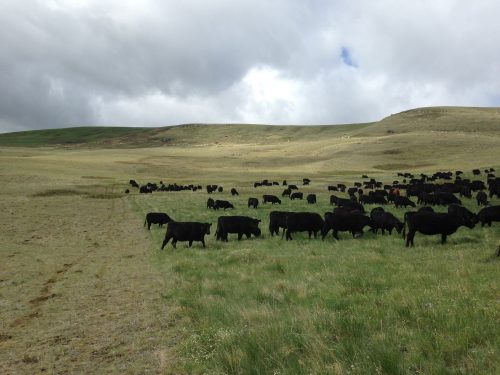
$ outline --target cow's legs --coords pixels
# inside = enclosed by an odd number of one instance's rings
[[[172,237],[170,235],[166,235],[162,244],[161,249],[162,251],[166,245],[167,245],[169,241]]]
[[[175,249],[176,249],[176,245],[177,241],[176,239],[173,239],[172,244]]]
[[[188,247],[192,247],[192,245],[193,241],[191,240],[190,239]]]
[[[238,240],[239,242],[242,238],[243,233],[242,235],[242,233],[238,233]],[[248,235],[247,236],[248,238]]]
[[[201,240],[203,247],[204,249],[205,247],[205,242],[203,237]]]
[[[337,230],[333,230],[333,237],[338,240],[339,240],[338,233],[338,231]]]
[[[447,235],[443,233],[441,236],[441,243],[443,244],[447,243],[446,242]]]

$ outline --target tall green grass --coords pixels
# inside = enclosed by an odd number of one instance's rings
[[[329,212],[328,193],[314,185],[303,190],[318,191],[318,206],[284,199],[281,206],[260,206],[257,210],[245,208],[248,196],[260,198],[263,192],[281,193],[282,187],[258,189],[240,186],[240,197],[231,197],[226,193],[213,196],[233,201],[236,210],[214,212],[205,208],[207,196],[206,192],[176,192],[130,197],[141,216],[150,211],[165,211],[177,221],[207,221],[215,223],[204,250],[198,242],[191,248],[180,242],[174,250],[169,243],[163,252],[159,250],[165,232],[155,227],[150,232],[157,247],[156,260],[165,280],[164,303],[175,306],[173,319],[183,327],[178,347],[178,372],[226,374],[328,374],[332,373],[449,374],[469,373],[490,374],[500,372],[500,306],[498,283],[498,260],[493,256],[500,234],[499,223],[490,228],[459,229],[443,247],[438,236],[415,235],[415,248],[406,249],[400,235],[375,235],[368,232],[361,238],[353,239],[348,233],[341,233],[339,242],[332,238],[307,240],[307,234],[296,234],[292,242],[269,236],[267,228],[269,211],[274,210]],[[226,243],[215,241],[213,236],[218,215],[242,214],[262,219],[262,237],[239,241],[234,236]],[[386,208],[402,219],[404,209]],[[473,201],[467,200],[466,205],[477,212]]]

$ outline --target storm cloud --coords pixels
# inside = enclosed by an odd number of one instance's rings
[[[0,131],[92,125],[153,126],[195,122],[214,123],[328,124],[374,121],[392,113],[415,107],[440,105],[493,106],[500,105],[500,25],[497,20],[500,10],[500,2],[484,0],[475,2],[423,0],[409,3],[386,0],[372,1],[215,0],[211,1],[111,0],[24,1],[4,0],[0,5]]]

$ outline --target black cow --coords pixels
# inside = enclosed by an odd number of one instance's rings
[[[218,192],[222,193],[223,191],[223,187],[221,186],[219,186],[217,190]]]
[[[473,171],[472,171],[474,175],[480,175],[481,173],[482,172],[478,169],[473,169]]]
[[[246,235],[247,239],[251,237],[252,233],[256,237],[260,236],[261,232],[258,226],[261,220],[249,217],[243,216],[222,216],[218,218],[216,234],[216,240],[222,240],[228,242],[228,233],[236,233],[238,236],[238,240],[241,240],[242,236]]]
[[[281,204],[281,201],[277,196],[273,195],[263,195],[263,199],[262,203],[266,203],[268,202],[273,204],[274,205],[276,203]]]
[[[406,237],[406,247],[414,246],[413,240],[416,232],[419,232],[425,235],[432,235],[441,234],[441,242],[442,244],[446,243],[447,236],[455,233],[460,226],[465,226],[471,229],[475,226],[474,221],[465,214],[460,209],[452,213],[427,213],[429,212],[417,213],[411,215],[406,218],[408,226],[408,233]]]
[[[148,212],[145,218],[144,227],[147,223],[148,230],[150,230],[151,225],[154,224],[159,224],[159,227],[162,227],[164,223],[165,224],[166,224],[173,220],[165,213],[160,213],[150,212],[149,214]]]
[[[283,180],[282,185],[285,186],[287,185],[287,181],[285,180]]]
[[[330,230],[332,230],[334,239],[339,240],[338,233],[340,231],[348,231],[352,233],[353,239],[357,233],[362,234],[364,226],[370,226],[370,228],[373,228],[373,223],[370,217],[366,216],[361,213],[357,212],[337,212],[333,213],[327,212],[324,216],[324,225],[322,231],[322,239],[324,239]]]
[[[256,188],[262,186],[262,183],[260,182],[255,182],[254,184],[254,188]]]
[[[130,181],[129,179],[129,184],[134,187],[139,188],[139,185],[135,180],[131,179]]]
[[[315,204],[316,202],[316,195],[314,194],[308,194],[306,200],[307,198],[307,203],[310,204]]]
[[[487,194],[483,191],[479,191],[476,196],[476,198],[478,206],[484,205],[482,206],[487,206],[488,203],[487,198]]]
[[[407,206],[416,207],[415,203],[408,198],[407,197],[399,196],[395,196],[394,199],[395,207],[398,208],[403,206],[406,208]]]
[[[189,241],[189,247],[191,247],[193,242],[196,241],[202,242],[203,248],[205,245],[204,236],[210,234],[210,223],[192,222],[176,222],[172,221],[167,224],[167,229],[164,240],[161,247],[162,250],[168,243],[172,238],[172,244],[175,249],[177,241]]]
[[[148,185],[144,185],[140,187],[139,192],[144,194],[151,193],[152,193],[152,189]]]
[[[298,188],[295,184],[291,184],[287,186],[289,187],[288,188],[291,190],[298,190]]]
[[[495,206],[486,207],[480,210],[477,215],[479,220],[483,227],[486,223],[489,226],[491,226],[491,223],[496,221],[500,221],[500,206],[499,205]]]
[[[311,181],[309,178],[303,178],[303,185],[309,185]]]
[[[428,206],[425,206],[418,209],[417,212],[411,211],[409,211],[405,212],[404,216],[403,229],[402,233],[403,239],[406,238],[406,225],[409,217],[416,214],[421,213],[434,213],[434,209],[433,208]]]
[[[328,187],[328,191],[338,191],[338,190],[337,186],[329,185]]]
[[[223,208],[224,210],[229,209],[229,208],[234,209],[234,207],[230,202],[223,200],[216,200],[214,205],[214,209],[217,210],[220,208]]]
[[[439,191],[435,193],[436,198],[438,201],[440,205],[444,205],[457,204],[462,205],[462,202],[457,198],[452,194],[454,193],[448,192]]]
[[[291,194],[290,197],[291,200],[299,199],[302,200],[303,198],[303,193],[301,192],[295,192]]]
[[[215,209],[215,203],[214,199],[210,198],[208,198],[207,203],[207,208],[211,209]]]
[[[286,196],[290,196],[291,192],[291,189],[287,188],[285,189],[284,189],[282,193],[282,197]]]
[[[317,232],[321,231],[324,225],[324,222],[320,215],[316,213],[306,212],[295,212],[289,213],[286,217],[286,240],[292,240],[291,234],[296,232],[300,232],[307,231],[310,239],[312,233],[316,239]]]
[[[491,198],[495,195],[498,197],[496,198],[500,198],[500,177],[497,177],[489,183],[489,197]]]
[[[231,192],[230,190],[232,196],[236,196],[240,194],[238,192],[235,188],[231,188]]]
[[[460,189],[460,197],[472,198],[472,194],[470,186],[461,186]]]
[[[125,194],[129,194],[130,192],[129,188],[128,190],[127,188],[125,191]]]
[[[381,229],[383,235],[385,234],[385,230],[389,231],[389,234],[392,234],[392,230],[395,228],[398,234],[403,230],[404,224],[392,214],[388,212],[385,212],[383,208],[377,207],[372,210],[370,214],[370,218],[372,219],[373,225],[372,229],[374,233],[377,233],[378,229]]]
[[[258,208],[256,207],[258,207],[258,203],[259,203],[257,198],[251,198],[253,197],[249,198],[248,199],[248,207]]]
[[[269,230],[271,234],[271,236],[274,236],[274,234],[279,235],[279,229],[281,228],[285,229],[286,227],[286,218],[290,212],[276,211],[272,211],[269,216]]]

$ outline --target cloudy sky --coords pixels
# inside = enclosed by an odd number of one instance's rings
[[[414,107],[439,105],[500,106],[500,3],[496,0],[416,0],[412,1],[370,0],[87,0],[0,0],[0,132],[8,131],[88,125],[155,126],[195,122],[216,123],[327,124],[374,121],[393,113]]]

